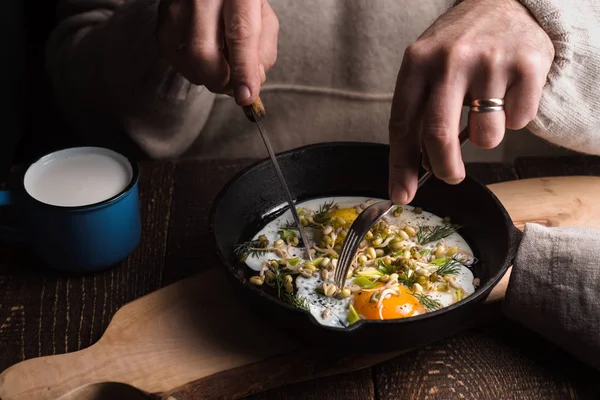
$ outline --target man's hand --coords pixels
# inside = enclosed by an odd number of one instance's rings
[[[254,102],[266,77],[266,73],[276,61],[279,25],[278,20],[267,0],[162,0],[159,10],[157,31],[160,46],[164,56],[178,72],[194,84],[203,85],[213,92],[233,94],[238,105],[248,105]]]
[[[505,128],[520,129],[526,126],[536,115],[542,90],[554,57],[554,48],[550,39],[527,10],[517,0],[466,0],[436,20],[406,51],[397,79],[390,120],[390,198],[397,204],[408,204],[415,195],[420,154],[423,149],[425,168],[431,168],[438,178],[450,184],[460,183],[466,177],[458,138],[461,111],[464,103],[469,105],[472,100],[499,98],[505,101],[504,111],[469,112],[469,139],[478,147],[488,149],[496,147],[503,139]]]

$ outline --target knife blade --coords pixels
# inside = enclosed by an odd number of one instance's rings
[[[246,116],[250,121],[255,123],[264,143],[283,190],[294,220],[299,231],[308,258],[312,263],[313,259],[310,250],[310,244],[305,233],[304,227],[301,222],[292,196],[275,155],[266,131],[262,123],[266,113],[264,106],[260,98],[258,98],[252,105],[242,107],[246,115]]]

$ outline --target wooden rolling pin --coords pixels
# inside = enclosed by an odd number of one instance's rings
[[[305,347],[259,325],[237,304],[225,275],[220,268],[214,268],[197,276],[180,281],[130,303],[117,312],[102,338],[93,346],[76,352],[27,360],[13,366],[0,374],[0,398],[4,400],[75,399],[90,400],[122,398],[133,399],[163,399],[167,400],[236,398],[294,382],[335,374],[367,367],[398,355],[400,353],[347,355],[338,359],[319,349]],[[522,228],[527,221],[549,226],[583,226],[600,228],[600,177],[561,177],[528,179],[489,185],[507,209],[516,226]],[[509,274],[491,292],[487,302],[496,301],[503,297]],[[220,300],[218,304],[213,301],[217,292]]]

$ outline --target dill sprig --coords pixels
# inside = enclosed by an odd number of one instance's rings
[[[379,271],[384,274],[389,274],[393,273],[393,270],[391,266],[386,266],[382,259],[378,259],[380,260],[377,260],[377,266]]]
[[[417,240],[419,244],[424,245],[433,242],[438,241],[449,236],[457,231],[462,226],[454,224],[444,224],[433,227],[431,226],[420,226],[417,232]]]
[[[324,224],[328,221],[330,217],[329,214],[332,209],[336,207],[336,202],[335,204],[333,200],[325,203],[320,206],[318,211],[314,213],[312,217],[313,221],[317,224]]]
[[[398,278],[398,282],[404,285],[409,288],[412,288],[413,284],[415,283],[414,274],[410,273],[412,274],[399,274]],[[412,272],[412,269],[408,271]]]
[[[299,230],[297,225],[296,225],[294,221],[287,221],[278,228],[281,230],[288,230],[297,231]],[[311,223],[307,223],[307,224],[303,226],[306,228],[322,228],[322,226],[320,225]]]
[[[437,275],[442,276],[449,275],[453,275],[457,274],[460,270],[460,266],[462,265],[457,259],[453,257],[448,260],[436,270]]]
[[[284,284],[283,279],[284,279],[283,275],[279,269],[277,268],[272,269],[272,270],[274,274],[274,280],[278,298],[281,299],[281,294]]]
[[[285,301],[294,306],[300,309],[307,311],[309,311],[309,305],[307,297],[295,295],[288,293],[286,293],[285,297]]]
[[[442,306],[440,302],[426,295],[419,293],[414,293],[413,296],[418,299],[421,304],[429,311],[439,310]]]
[[[236,245],[234,249],[234,253],[238,256],[247,256],[251,255],[254,257],[258,257],[266,254],[269,252],[266,247],[264,242],[260,240],[250,240]]]

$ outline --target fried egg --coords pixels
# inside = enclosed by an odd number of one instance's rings
[[[351,304],[362,319],[379,320],[407,318],[427,312],[424,306],[410,289],[400,284],[394,293],[386,291],[383,299],[373,299],[373,293],[382,288],[360,289],[347,298],[326,297],[316,291],[324,283],[320,276],[306,277],[297,274],[295,278],[296,295],[306,298],[311,315],[320,323],[327,326],[340,327],[348,326],[349,307]],[[334,201],[338,207],[329,214],[350,223],[360,215],[355,207],[362,203],[371,203],[382,199],[344,196],[336,197],[319,198],[297,203],[296,207],[317,211],[322,204]],[[471,248],[459,233],[455,232],[443,239],[446,247],[457,246],[468,255],[455,276],[455,281],[464,291],[464,298],[475,291],[473,273],[467,266],[475,260]],[[385,217],[390,225],[401,226],[409,225],[415,227],[422,225],[439,226],[444,224],[443,218],[426,211],[417,214],[412,206],[404,206],[401,214],[396,217],[390,213]],[[272,244],[279,239],[280,227],[293,221],[291,211],[287,210],[268,223],[252,238],[256,239],[261,235],[265,235]],[[273,251],[258,255],[252,254],[245,261],[246,265],[254,271],[261,271],[266,261],[279,258]],[[441,307],[446,307],[458,301],[451,292],[434,291],[428,293],[429,298],[438,301]],[[291,257],[305,258],[304,248],[290,246],[287,250]],[[265,215],[265,220],[287,206],[283,204],[276,207]],[[314,243],[313,231],[307,228],[305,231],[310,241]],[[423,248],[433,250],[437,243],[430,243]],[[348,279],[345,287],[353,287],[352,279]]]

